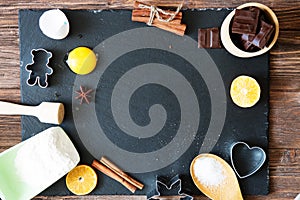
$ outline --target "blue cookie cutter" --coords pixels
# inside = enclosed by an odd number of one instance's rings
[[[52,53],[42,48],[37,48],[39,49],[33,49],[31,50],[32,62],[26,65],[25,69],[30,73],[26,82],[28,86],[33,86],[37,84],[38,84],[38,86],[42,88],[46,88],[48,85],[48,76],[52,74],[53,73],[53,69],[48,65],[49,63],[50,58],[52,57]]]

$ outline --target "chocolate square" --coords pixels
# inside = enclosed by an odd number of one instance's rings
[[[215,27],[214,28],[200,29],[198,29],[198,48],[221,48],[220,40],[219,29]]]
[[[260,13],[260,9],[256,8],[252,8],[248,10],[242,10],[238,9],[235,11],[235,15],[233,19],[232,27],[231,29],[232,33],[244,34],[255,35],[257,30]]]
[[[271,36],[274,30],[274,26],[265,22],[262,19],[261,21],[261,25],[259,33],[255,36],[252,42],[252,44],[256,46],[261,49],[265,47],[270,39]]]
[[[246,34],[242,34],[240,40],[241,38],[241,44],[244,50],[251,51],[256,47],[252,44],[252,42],[255,36],[250,35]]]

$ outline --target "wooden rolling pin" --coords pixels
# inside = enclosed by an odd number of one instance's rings
[[[40,121],[40,122],[54,124],[61,124],[64,118],[64,106],[62,103],[50,102],[42,102],[40,105],[36,106],[30,106],[22,105],[6,102],[0,101],[0,114],[5,115],[26,115],[33,116],[37,117]]]

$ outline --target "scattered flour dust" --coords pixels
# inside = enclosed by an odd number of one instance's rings
[[[209,186],[207,187],[213,186],[217,186],[221,184],[225,179],[226,178],[224,170],[220,162],[215,159],[207,157],[202,157],[197,159],[196,158],[194,165],[194,172],[196,177],[202,185]]]
[[[17,155],[15,159],[15,166],[17,170],[17,173],[20,177],[22,181],[32,186],[46,187],[50,186],[49,183],[53,183],[63,176],[67,173],[77,165],[79,161],[79,156],[77,151],[72,143],[68,137],[63,130],[59,127],[54,127],[46,130],[40,133],[29,139],[29,142],[25,141],[23,146],[18,150]]]

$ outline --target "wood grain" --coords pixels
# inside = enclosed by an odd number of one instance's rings
[[[300,1],[296,0],[258,0],[257,2],[263,3],[273,9],[278,17],[280,25],[280,35],[277,43],[271,52],[270,61],[270,132],[269,136],[270,140],[269,149],[270,171],[270,194],[267,196],[248,196],[244,198],[254,200],[273,199],[277,200],[286,199],[293,199],[300,191],[300,124],[299,120],[300,112]],[[18,9],[26,9],[31,8],[40,9],[44,8],[87,9],[132,9],[133,0],[111,0],[107,1],[99,0],[37,0],[33,1],[27,0],[2,0],[0,3],[0,100],[16,102],[20,102],[20,89],[19,66],[20,68],[19,57],[18,20]],[[0,116],[0,153],[21,141],[21,136],[20,117],[14,116]],[[246,0],[171,0],[157,1],[144,1],[142,2],[164,6],[176,6],[184,1],[184,8],[235,7],[243,3],[250,2]],[[95,196],[79,197],[71,196],[69,197],[38,197],[35,199],[99,199],[106,200],[110,199],[135,200],[145,200],[146,196]],[[204,196],[195,199],[207,199]]]

